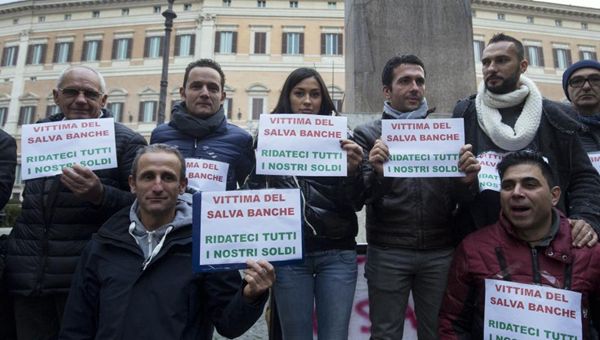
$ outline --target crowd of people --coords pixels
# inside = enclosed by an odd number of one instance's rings
[[[181,102],[173,108],[170,122],[156,127],[148,145],[141,135],[119,123],[114,123],[118,168],[93,171],[80,165],[64,168],[61,175],[26,180],[21,213],[1,248],[0,339],[212,339],[213,328],[226,337],[237,337],[249,329],[262,313],[270,294],[283,339],[313,339],[313,308],[319,339],[346,339],[357,278],[356,237],[359,225],[356,212],[366,206],[367,263],[364,270],[368,286],[371,339],[402,339],[409,292],[413,293],[419,340],[483,338],[485,279],[491,278],[576,291],[582,294],[582,327],[584,338],[598,336],[595,308],[600,300],[600,281],[598,237],[600,230],[600,177],[587,153],[600,151],[600,62],[581,60],[565,70],[562,83],[569,104],[546,100],[533,81],[525,76],[528,64],[521,41],[499,32],[489,42],[481,55],[483,79],[475,95],[457,102],[452,117],[464,119],[465,143],[459,150],[458,168],[465,176],[450,178],[404,178],[383,176],[391,152],[382,138],[382,120],[425,119],[436,109],[426,99],[426,66],[418,56],[408,54],[390,57],[382,71],[383,106],[381,118],[359,125],[338,143],[347,156],[346,177],[320,177],[256,174],[255,163],[256,140],[248,132],[228,122],[223,110],[226,76],[218,63],[203,58],[188,65],[180,91]],[[242,273],[236,271],[192,272],[192,207],[185,158],[207,159],[228,164],[226,189],[298,188],[302,197],[303,259],[295,264],[274,265],[262,259],[248,259]],[[70,66],[60,75],[52,95],[61,112],[37,122],[108,118],[106,85],[100,72],[85,66]],[[311,68],[298,68],[287,76],[272,114],[339,115],[319,73]],[[9,200],[15,175],[16,144],[13,138],[0,130],[0,208]],[[497,168],[500,179],[500,191],[480,189],[478,175],[482,168],[477,156],[490,152],[503,156]]]

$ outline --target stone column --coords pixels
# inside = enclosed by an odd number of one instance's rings
[[[25,70],[26,57],[28,50],[28,45],[30,34],[29,30],[24,30],[20,32],[19,41],[19,47],[17,61],[14,74],[12,81],[12,87],[7,120],[4,129],[6,132],[14,136],[16,135],[18,127],[18,122],[20,111],[20,98],[23,94],[25,86],[24,74]]]
[[[474,65],[470,0],[387,0],[383,1],[361,0],[345,0],[346,84],[346,112],[381,112],[383,103],[381,72],[386,61],[393,56],[399,54],[415,54],[423,60],[426,68],[427,99],[431,107],[436,105],[438,114],[450,113],[457,100],[476,92],[476,79]]]
[[[196,41],[194,54],[197,59],[203,58],[207,58],[214,59],[214,53],[215,35],[216,29],[215,22],[216,14],[204,13],[197,19],[198,26],[198,30],[196,36]]]

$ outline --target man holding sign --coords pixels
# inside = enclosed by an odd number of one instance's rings
[[[583,328],[583,338],[587,339],[590,334],[591,307],[600,301],[600,250],[599,246],[578,248],[572,245],[570,221],[556,207],[560,199],[561,189],[557,186],[550,166],[539,153],[523,150],[506,155],[498,165],[498,171],[501,178],[500,209],[499,222],[468,235],[458,248],[450,271],[446,293],[440,314],[439,339],[488,339],[488,335],[504,332],[512,332],[508,338],[529,339],[580,339]],[[581,297],[581,303],[574,306],[568,302]],[[582,320],[577,324],[569,328],[567,321]],[[487,285],[486,279],[503,280]],[[517,286],[505,281],[530,284]],[[558,289],[538,289],[539,285]],[[542,322],[533,322],[541,315]],[[501,292],[510,298],[499,297]],[[517,316],[511,322],[510,316]]]
[[[465,141],[473,145],[473,152],[479,157],[486,152],[488,161],[491,156],[498,158],[505,152],[521,150],[527,148],[541,152],[548,160],[564,193],[557,205],[571,220],[573,226],[574,244],[579,246],[594,244],[599,239],[595,231],[600,231],[600,179],[583,148],[577,135],[580,125],[568,117],[558,104],[543,98],[535,83],[524,75],[528,66],[522,43],[513,37],[500,33],[492,37],[482,55],[482,66],[483,80],[480,84],[477,94],[458,102],[454,110],[453,117],[463,117],[465,126]],[[499,206],[498,192],[493,190],[481,190],[477,197],[468,204],[461,206],[459,212],[460,226],[466,233],[496,222],[498,218]]]
[[[366,224],[368,245],[367,262],[365,270],[368,283],[372,339],[402,339],[405,313],[410,290],[413,294],[418,323],[418,339],[437,339],[437,317],[452,256],[454,243],[451,214],[458,200],[469,195],[468,186],[474,182],[479,166],[468,145],[454,151],[458,169],[467,175],[461,178],[400,178],[384,177],[384,164],[390,157],[388,146],[382,140],[382,124],[388,121],[402,122],[408,119],[425,119],[429,111],[425,97],[425,68],[422,61],[414,55],[405,55],[392,57],[384,68],[382,75],[383,92],[386,98],[382,118],[355,128],[355,140],[365,151],[364,179],[366,190],[367,219]]]
[[[7,250],[6,284],[13,297],[18,339],[49,339],[57,335],[72,276],[81,252],[91,237],[110,216],[134,200],[128,189],[128,176],[136,151],[147,143],[142,136],[121,124],[114,123],[114,134],[118,167],[94,171],[79,165],[63,168],[60,176],[36,178],[25,182],[24,199],[21,213],[10,235]],[[103,108],[107,100],[106,87],[103,77],[96,70],[83,66],[72,66],[63,71],[53,92],[55,102],[62,111],[45,119],[34,125],[44,127],[43,123],[65,121],[66,126],[69,121],[84,119],[96,119],[111,118],[111,113]]]
[[[274,267],[265,260],[253,261],[248,259],[243,282],[238,271],[196,274],[192,270],[192,216],[191,195],[184,192],[187,185],[184,160],[176,148],[163,144],[155,144],[140,150],[134,161],[129,183],[136,198],[132,206],[123,209],[106,222],[90,242],[81,257],[66,307],[60,339],[193,339],[212,340],[213,326],[223,335],[229,338],[238,337],[251,327],[262,313],[267,294],[275,279]]]
[[[183,83],[180,92],[182,102],[176,105],[172,112],[171,121],[156,128],[152,133],[150,143],[165,143],[171,145],[176,145],[188,162],[188,176],[190,180],[190,185],[201,191],[217,188],[221,191],[228,190],[235,190],[238,185],[242,185],[254,166],[254,154],[252,138],[248,132],[228,122],[222,105],[226,96],[224,89],[225,81],[225,76],[219,64],[209,59],[201,59],[190,64],[186,67]]]

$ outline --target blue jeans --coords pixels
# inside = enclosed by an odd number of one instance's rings
[[[357,278],[357,271],[356,252],[352,250],[329,250],[306,254],[303,263],[292,265],[285,265],[276,267],[276,280],[274,286],[274,294],[284,340],[313,340],[313,308],[316,304],[316,310],[318,329],[318,338],[325,340],[348,340],[348,326],[352,308]]]
[[[429,250],[423,250],[388,248],[369,245],[367,249],[367,261],[365,269],[365,275],[367,279],[369,298],[369,311],[371,323],[371,339],[375,340],[390,339],[402,339],[403,333],[405,313],[410,291],[412,290],[417,321],[417,334],[419,340],[437,339],[438,315],[447,282],[447,277],[453,254],[453,248]]]

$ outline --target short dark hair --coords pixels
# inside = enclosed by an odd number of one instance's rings
[[[382,72],[381,81],[382,79],[382,85],[386,86],[391,87],[393,80],[393,75],[394,69],[398,66],[402,64],[413,64],[422,67],[425,75],[426,73],[424,64],[422,60],[416,56],[411,54],[405,55],[398,55],[393,57],[387,61]]]
[[[132,165],[131,171],[131,175],[135,180],[137,173],[139,160],[141,156],[147,153],[167,153],[174,154],[179,160],[181,165],[179,174],[180,176],[179,181],[186,177],[186,168],[185,161],[182,155],[176,146],[161,143],[157,143],[142,147],[137,152]]]
[[[195,61],[188,64],[185,70],[183,82],[183,88],[185,88],[190,73],[193,68],[200,67],[207,67],[211,68],[215,70],[219,73],[221,80],[221,90],[224,91],[225,80],[225,76],[223,71],[221,68],[220,64],[215,61],[211,59],[200,59]]]
[[[321,105],[318,115],[329,115],[333,112],[337,113],[337,111],[324,82],[320,74],[315,69],[302,67],[295,70],[290,73],[285,81],[280,94],[277,104],[271,113],[292,113],[290,98],[291,91],[296,85],[305,79],[312,77],[316,79],[319,85],[321,93]]]
[[[529,164],[538,166],[546,180],[550,188],[554,187],[556,184],[554,174],[550,166],[539,152],[527,149],[509,153],[504,156],[502,160],[498,163],[497,168],[501,180],[502,180],[506,171],[510,167],[522,164]]]
[[[507,35],[503,33],[497,33],[489,40],[488,45],[489,46],[490,44],[504,41],[507,42],[512,42],[515,46],[517,51],[517,55],[520,62],[524,59],[524,48],[522,43],[517,39],[511,36]]]

